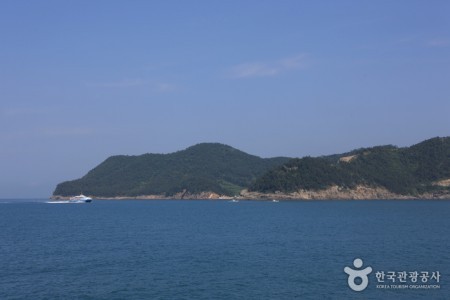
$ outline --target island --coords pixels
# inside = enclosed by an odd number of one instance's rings
[[[81,193],[100,199],[227,199],[233,197],[252,200],[283,199],[305,200],[318,199],[450,199],[450,137],[436,137],[408,147],[398,147],[389,145],[357,149],[346,153],[315,157],[291,158],[286,157],[262,158],[219,143],[206,143],[198,144],[181,151],[167,154],[146,154],[135,156],[118,155],[110,157],[79,179],[63,182],[56,186],[52,199],[62,199]]]

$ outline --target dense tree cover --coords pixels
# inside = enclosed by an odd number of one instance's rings
[[[292,192],[300,189],[313,190],[323,189],[333,185],[350,188],[360,184],[384,187],[395,193],[413,195],[431,191],[448,190],[448,188],[434,185],[436,181],[450,178],[450,138],[434,138],[406,148],[398,148],[392,145],[358,149],[347,153],[314,158],[310,157],[292,159],[280,158],[263,159],[243,152],[225,145],[208,143],[195,145],[185,150],[169,154],[146,154],[138,156],[114,156],[107,159],[80,179],[61,183],[55,188],[54,195],[68,196],[83,193],[99,197],[132,196],[155,194],[170,196],[185,190],[193,194],[208,191],[228,195],[238,194],[241,189],[248,187],[251,191],[268,192]],[[354,159],[344,163],[340,158],[354,155]]]
[[[53,195],[69,196],[81,193],[98,197],[131,196],[158,194],[170,196],[185,190],[191,193],[196,193],[208,191],[226,195],[233,195],[238,194],[240,190],[248,186],[259,176],[270,169],[286,162],[289,158],[277,158],[265,159],[242,152],[229,146],[215,143],[206,143],[193,146],[185,150],[169,154],[146,154],[138,156],[114,156],[109,158],[79,179],[58,184]]]
[[[260,177],[250,186],[250,190],[264,192],[292,192],[302,189],[319,190],[334,185],[351,188],[359,184],[384,187],[393,192],[401,194],[415,195],[430,191],[438,191],[446,188],[440,187],[432,184],[437,180],[450,178],[450,138],[441,138],[437,137],[407,148],[399,148],[392,146],[383,146],[356,150],[340,155],[315,158],[307,157],[300,159],[294,159],[281,166],[275,168]],[[341,162],[340,158],[349,155],[357,155],[350,162]]]

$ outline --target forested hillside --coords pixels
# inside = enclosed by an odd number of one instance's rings
[[[98,197],[107,197],[149,195],[162,195],[169,196],[181,192],[197,193],[208,191],[223,195],[234,195],[239,194],[240,190],[248,186],[259,176],[270,169],[286,162],[289,158],[275,158],[265,159],[245,153],[226,145],[215,143],[204,143],[190,147],[185,150],[169,154],[147,154],[136,156],[127,156],[123,155],[110,157],[79,179],[58,184],[54,192],[54,196],[68,196],[82,193]]]
[[[394,193],[405,195],[418,195],[428,192],[441,192],[450,191],[446,180],[450,178],[450,138],[437,138],[430,139],[410,147],[400,148],[393,146],[382,146],[355,150],[344,155],[336,155],[325,157],[293,159],[284,164],[269,171],[257,179],[250,187],[249,191],[268,192],[282,192],[287,193],[302,190],[319,190],[335,185],[346,188],[352,188],[358,185],[378,187],[383,187]]]
[[[391,145],[357,149],[347,153],[320,157],[309,157],[290,159],[281,157],[265,159],[245,153],[226,145],[214,143],[199,144],[178,152],[167,154],[147,154],[136,156],[112,156],[79,179],[58,184],[54,192],[54,196],[69,196],[81,193],[97,197],[133,197],[143,195],[161,195],[167,197],[184,192],[192,194],[207,192],[231,196],[239,194],[242,189],[247,189],[251,192],[264,193],[292,193],[300,190],[319,191],[335,186],[349,190],[358,186],[380,187],[399,195],[420,195],[425,193],[450,194],[450,138],[438,138],[430,139],[410,147],[400,148]]]

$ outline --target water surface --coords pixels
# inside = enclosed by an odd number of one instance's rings
[[[382,298],[411,299],[446,299],[450,293],[449,285],[450,279],[450,201],[282,201],[278,203],[249,201],[234,203],[223,201],[177,201],[173,200],[131,201],[95,201],[90,204],[46,204],[44,199],[29,200],[0,200],[0,299],[317,299],[378,299]],[[440,289],[415,290],[397,290],[377,289],[375,275],[376,271],[440,271]],[[351,266],[354,258],[360,258],[375,270],[369,276],[369,286],[363,292],[354,292],[348,286],[344,266]]]

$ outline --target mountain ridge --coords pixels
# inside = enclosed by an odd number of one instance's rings
[[[319,157],[314,158],[308,157],[293,159],[282,165],[269,171],[257,179],[249,188],[248,192],[264,193],[268,194],[275,193],[290,195],[303,191],[323,192],[330,188],[335,187],[346,193],[363,187],[367,190],[371,189],[370,195],[374,194],[374,189],[378,189],[378,193],[392,197],[399,198],[429,197],[434,195],[439,197],[448,195],[450,191],[447,186],[436,184],[439,180],[446,180],[450,178],[450,137],[436,137],[408,147],[399,148],[391,145],[357,149],[339,156]],[[316,193],[314,197],[319,197],[320,193]],[[335,192],[331,194],[339,196]]]
[[[111,156],[80,179],[65,182],[58,184],[53,194],[55,196],[70,196],[81,192],[97,197],[135,197],[145,195],[160,195],[164,197],[176,195],[180,193],[198,194],[206,191],[222,195],[232,196],[237,194],[259,176],[274,166],[280,165],[290,159],[281,157],[275,158],[261,158],[257,156],[251,155],[230,146],[218,143],[201,143],[176,152],[165,154],[146,154],[131,156],[121,155]]]
[[[58,184],[53,194],[53,198],[67,197],[81,192],[99,198],[141,198],[145,199],[162,198],[215,198],[238,195],[243,198],[256,199],[272,198],[301,199],[333,199],[440,198],[450,197],[450,137],[436,137],[411,146],[401,148],[391,145],[360,148],[344,153],[317,157],[289,158],[285,157],[269,158],[261,158],[220,143],[201,143],[176,152],[166,154],[118,155],[109,157],[81,178]]]

